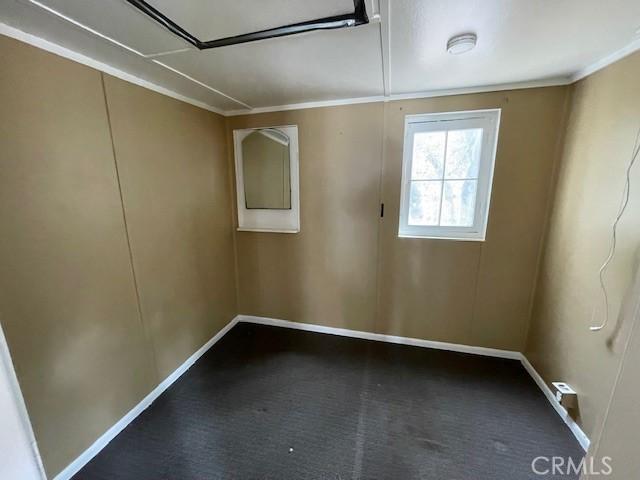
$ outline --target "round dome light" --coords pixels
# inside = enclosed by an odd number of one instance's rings
[[[477,42],[477,38],[476,34],[470,33],[460,34],[449,39],[447,43],[447,50],[449,54],[457,55],[465,53],[471,50],[475,47]]]

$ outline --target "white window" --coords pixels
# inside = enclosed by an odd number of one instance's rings
[[[489,110],[413,115],[406,116],[405,125],[399,236],[405,237],[444,238],[462,240],[484,240],[488,215],[500,115],[500,110]]]

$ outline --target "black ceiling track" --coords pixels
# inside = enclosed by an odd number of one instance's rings
[[[322,18],[254,32],[208,41],[201,41],[161,12],[143,0],[127,0],[127,2],[135,7],[173,33],[201,50],[209,49],[291,35],[312,31],[345,28],[368,24],[369,20],[366,11],[364,0],[354,0],[354,12],[352,13]]]

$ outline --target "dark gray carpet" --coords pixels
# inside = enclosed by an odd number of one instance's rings
[[[539,455],[571,457],[578,463],[584,452],[519,362],[279,328],[239,323],[196,364],[73,478],[77,480],[272,480],[403,479],[464,480],[508,480],[553,478],[533,474],[530,461]],[[565,475],[556,478],[578,478]]]

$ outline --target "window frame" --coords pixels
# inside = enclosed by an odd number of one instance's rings
[[[238,222],[237,231],[296,234],[300,232],[300,197],[298,125],[284,125],[272,126],[267,126],[233,130],[236,186],[237,216]],[[243,160],[242,141],[245,137],[257,130],[268,129],[277,129],[289,136],[290,185],[291,209],[248,209],[246,203],[245,194]]]
[[[398,236],[406,238],[420,238],[471,241],[484,241],[486,236],[497,147],[501,109],[479,110],[405,115],[401,192]],[[414,137],[416,133],[425,132],[459,130],[471,128],[482,128],[483,133],[482,137],[474,216],[474,224],[469,227],[443,226],[421,226],[408,224]]]

